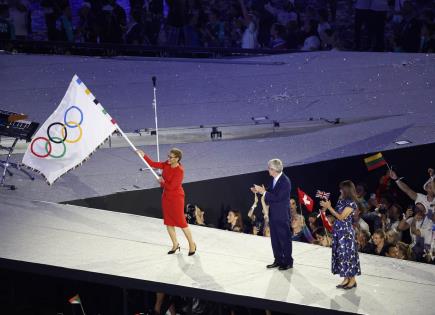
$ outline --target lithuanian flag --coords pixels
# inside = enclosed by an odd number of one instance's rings
[[[76,295],[69,299],[69,303],[74,304],[81,304],[81,300],[80,299],[79,294],[76,294]]]
[[[381,153],[377,153],[377,154],[370,156],[364,159],[364,161],[367,167],[368,171],[371,171],[380,167],[384,165],[387,165],[387,163]]]

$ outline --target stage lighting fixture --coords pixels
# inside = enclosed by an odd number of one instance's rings
[[[398,145],[404,145],[412,143],[411,141],[407,140],[400,140],[393,142]]]
[[[260,116],[256,117],[251,117],[252,121],[253,120],[255,124],[259,124],[262,121],[268,120],[269,119],[268,116]]]

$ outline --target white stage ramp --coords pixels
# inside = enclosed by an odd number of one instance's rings
[[[174,255],[167,255],[170,244],[161,220],[133,215],[38,201],[25,201],[21,199],[3,198],[0,204],[0,266],[74,279],[105,283],[127,288],[135,288],[157,291],[161,290],[178,295],[194,296],[214,301],[273,310],[295,314],[330,314],[338,312],[368,314],[434,314],[435,266],[361,254],[362,276],[358,278],[358,289],[346,291],[334,288],[339,279],[330,273],[330,249],[302,243],[294,242],[293,250],[295,262],[294,269],[285,271],[268,270],[264,267],[273,260],[269,238],[261,237],[196,226],[191,227],[198,246],[197,254],[189,258],[187,245],[179,232],[183,251]]]

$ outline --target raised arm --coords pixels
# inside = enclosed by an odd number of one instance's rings
[[[252,220],[256,220],[255,219],[254,211],[257,206],[258,202],[258,197],[256,193],[254,193],[254,200],[253,204],[250,209],[248,213],[248,217]]]
[[[265,199],[265,195],[263,194],[261,198],[262,209],[264,210],[262,210],[265,220],[265,221],[269,221],[269,206],[266,204]]]
[[[250,18],[248,14],[248,12],[244,3],[244,0],[239,0],[239,2],[242,12],[245,24],[248,25],[250,22]]]
[[[394,180],[398,187],[410,197],[408,198],[410,198],[415,201],[417,197],[417,193],[410,188],[409,186],[402,182],[402,181],[393,170],[390,170],[389,173],[390,178]]]
[[[143,157],[145,160],[152,168],[163,169],[164,165],[164,163],[162,162],[156,162],[151,159],[141,150],[138,150],[136,151],[138,155],[143,156]]]

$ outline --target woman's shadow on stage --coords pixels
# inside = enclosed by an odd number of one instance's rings
[[[181,255],[177,255],[178,264],[180,268],[180,270],[193,280],[195,281],[191,286],[200,289],[216,291],[225,292],[225,289],[215,281],[215,279],[204,271],[202,266],[201,259],[198,255],[189,258],[189,262]]]

